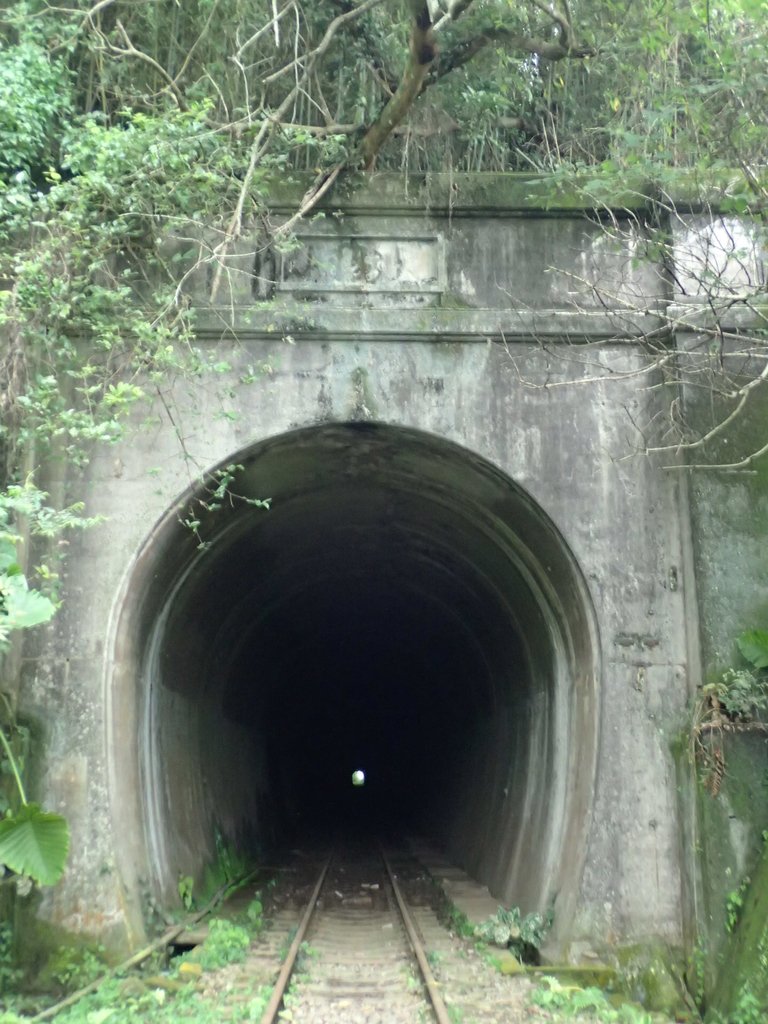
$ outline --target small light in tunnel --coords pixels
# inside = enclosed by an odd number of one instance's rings
[[[357,769],[352,774],[352,782],[353,786],[359,787],[365,785],[365,775],[364,771]]]

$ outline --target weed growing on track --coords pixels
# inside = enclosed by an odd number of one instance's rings
[[[251,936],[245,928],[225,919],[212,919],[209,924],[209,933],[195,958],[200,963],[204,970],[212,970],[244,960],[251,941]]]

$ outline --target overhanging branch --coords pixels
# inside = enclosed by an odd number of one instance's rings
[[[431,71],[425,82],[425,86],[432,85],[451,72],[465,65],[481,51],[489,45],[500,44],[509,51],[523,54],[533,54],[554,62],[566,59],[582,59],[594,55],[596,51],[591,46],[578,44],[571,36],[567,46],[560,40],[550,40],[518,33],[502,27],[489,26],[467,38],[460,41],[442,55]]]
[[[384,142],[405,117],[424,86],[425,80],[437,54],[432,24],[427,4],[418,0],[410,0],[412,15],[408,62],[400,82],[394,94],[387,102],[380,114],[367,131],[360,146],[360,158],[364,167],[369,168]]]

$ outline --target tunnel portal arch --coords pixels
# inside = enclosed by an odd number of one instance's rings
[[[172,899],[180,875],[200,876],[222,842],[257,852],[329,825],[343,831],[372,825],[430,837],[501,900],[534,910],[555,900],[559,929],[565,931],[576,904],[589,827],[598,743],[599,657],[595,618],[585,582],[560,532],[528,493],[488,461],[437,435],[384,424],[336,423],[284,432],[232,455],[233,494],[206,511],[211,489],[191,488],[157,524],[130,569],[118,601],[107,686],[111,802],[122,884],[137,921],[147,892],[156,900]],[[348,785],[352,770],[366,770],[366,787],[356,792]],[[196,533],[182,523],[190,514],[200,522]],[[270,512],[250,502],[271,497]]]

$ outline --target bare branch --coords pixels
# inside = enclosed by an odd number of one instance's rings
[[[357,18],[362,14],[384,2],[384,0],[366,0],[358,6],[338,16],[331,21],[322,40],[315,49],[299,56],[262,80],[262,86],[268,86],[296,68],[302,66],[306,68],[313,67],[317,59],[325,54],[333,38],[342,26]]]
[[[449,5],[449,9],[438,21],[434,23],[434,29],[436,32],[440,30],[447,24],[456,20],[470,7],[474,0],[453,0]]]
[[[182,78],[195,52],[207,33],[212,23],[215,14],[220,4],[221,0],[214,0],[207,18],[197,38],[188,51],[180,69],[174,78],[174,83],[178,83]]]
[[[243,213],[257,167],[269,144],[270,136],[279,125],[291,107],[301,87],[311,75],[317,63],[326,53],[339,29],[365,12],[381,4],[384,0],[366,0],[352,11],[340,15],[331,21],[320,43],[306,58],[302,75],[271,117],[265,119],[251,148],[249,163],[245,173],[236,204],[228,225],[225,236],[217,248],[216,255],[221,258],[225,255],[230,245],[238,236],[242,228]],[[221,282],[221,262],[217,267],[212,284],[211,293],[211,302],[215,300]],[[298,67],[298,60],[294,60],[287,68]]]
[[[260,28],[240,46],[232,59],[240,60],[244,52],[272,29],[277,33],[279,20],[296,7],[296,0],[290,0],[280,11],[273,15],[272,19]]]
[[[150,55],[138,49],[132,42],[121,21],[117,18],[116,27],[125,45],[120,47],[111,42],[97,26],[92,23],[93,29],[100,38],[102,48],[113,56],[120,58],[127,57],[138,59],[147,64],[165,81],[167,87],[171,92],[177,104],[183,110],[185,106],[184,99],[174,80],[162,66]],[[104,3],[98,6],[94,10],[107,5]]]
[[[329,172],[320,175],[313,185],[305,194],[297,210],[287,221],[280,225],[274,233],[275,238],[286,234],[292,230],[293,226],[317,205],[322,198],[331,188],[346,165],[341,162]]]
[[[669,469],[675,469],[684,468],[690,470],[728,470],[732,471],[739,470],[745,470],[752,465],[760,458],[768,453],[768,442],[742,459],[737,461],[722,463],[696,463],[688,465],[682,467],[677,465],[665,466],[662,468]]]

